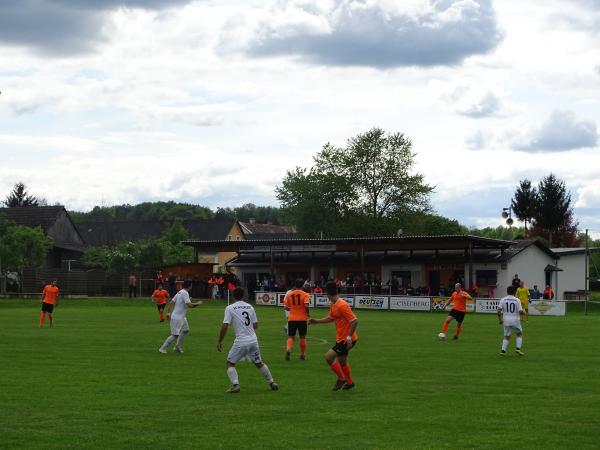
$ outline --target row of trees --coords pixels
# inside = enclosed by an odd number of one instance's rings
[[[533,186],[529,179],[521,180],[511,201],[511,207],[516,217],[524,223],[525,236],[530,237],[539,237],[545,240],[552,246],[570,247],[579,245],[581,240],[578,234],[578,223],[574,220],[571,195],[567,189],[565,182],[559,179],[554,174],[550,174],[541,179],[537,187]]]

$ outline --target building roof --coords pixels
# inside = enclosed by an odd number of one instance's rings
[[[75,224],[87,245],[97,246],[106,245],[111,246],[123,241],[137,241],[160,237],[172,223],[153,221],[86,221]],[[229,219],[208,219],[206,220],[190,220],[181,222],[191,236],[197,239],[216,240],[226,240],[236,221]]]
[[[269,223],[257,223],[252,221],[250,222],[239,222],[244,234],[248,235],[252,234],[269,235],[292,235],[296,233],[293,228],[288,226],[271,224]]]
[[[327,252],[349,250],[357,251],[363,247],[367,250],[391,250],[446,249],[493,248],[506,249],[513,245],[514,241],[501,240],[468,235],[440,235],[434,236],[370,237],[344,238],[326,238],[322,239],[308,238],[260,239],[249,239],[244,241],[198,240],[191,239],[183,242],[200,250],[237,251],[243,250],[266,251],[294,251],[315,252],[322,251]]]
[[[531,246],[535,246],[552,258],[557,259],[559,258],[559,255],[545,245],[540,241],[536,239],[525,239],[523,240],[519,240],[513,241],[513,243],[510,247],[506,249],[501,259],[507,261]]]
[[[0,208],[0,214],[6,215],[6,218],[21,226],[34,227],[40,226],[45,234],[54,225],[59,215],[62,211],[66,211],[63,206],[28,206],[26,207],[22,207]]]
[[[555,253],[561,256],[585,254],[586,248],[584,247],[575,247],[571,248],[552,248],[551,250]],[[600,247],[591,247],[587,249],[589,253],[600,252]]]

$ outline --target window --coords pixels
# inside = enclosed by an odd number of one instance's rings
[[[236,235],[236,240],[239,240],[237,241],[241,240],[241,239],[240,235]]]
[[[227,238],[228,241],[231,241],[232,240],[232,236],[230,235],[228,235]]]
[[[485,288],[489,286],[497,285],[497,270],[476,270],[476,283],[478,287]]]

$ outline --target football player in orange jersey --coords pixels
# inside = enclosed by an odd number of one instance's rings
[[[166,306],[169,295],[168,291],[164,289],[162,283],[158,283],[157,289],[153,291],[152,296],[152,300],[156,302],[157,307],[159,314],[159,321],[163,323],[165,319],[164,314],[164,310]]]
[[[305,360],[306,346],[307,322],[310,317],[309,308],[311,299],[310,295],[302,289],[305,281],[299,278],[295,280],[295,288],[287,293],[284,299],[284,306],[286,311],[289,311],[288,324],[288,336],[286,344],[286,360],[290,360],[291,351],[296,333],[300,335],[300,359]]]
[[[450,298],[443,308],[445,309],[448,304],[452,303],[452,308],[443,325],[440,335],[438,335],[441,339],[445,339],[445,335],[449,325],[452,320],[457,320],[457,326],[454,340],[457,340],[462,330],[462,325],[467,309],[466,303],[468,299],[472,299],[468,292],[464,291],[460,283],[455,283],[455,290]]]
[[[358,338],[356,331],[358,321],[352,310],[346,301],[338,296],[338,288],[335,282],[328,282],[325,289],[330,301],[330,308],[328,317],[320,319],[310,319],[310,324],[326,323],[335,322],[336,330],[336,344],[329,350],[325,353],[325,358],[331,369],[338,377],[336,382],[333,387],[334,392],[340,389],[348,390],[354,388],[355,384],[352,378],[350,365],[347,360],[349,351],[356,345]]]
[[[52,282],[48,284],[43,288],[42,299],[42,304],[40,320],[40,327],[44,327],[43,326],[47,313],[49,318],[51,328],[53,324],[53,315],[54,307],[58,305],[58,301],[59,289],[57,286],[57,280],[53,280]]]

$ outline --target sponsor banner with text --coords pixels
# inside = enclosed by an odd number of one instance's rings
[[[528,310],[530,315],[558,316],[565,316],[566,312],[566,303],[562,302],[541,300],[542,301],[530,301]]]
[[[327,307],[327,309],[330,305],[330,302],[328,296],[323,294],[317,294],[313,297],[315,297],[315,301],[314,305],[317,307]]]
[[[277,293],[265,292],[256,292],[255,295],[255,304],[258,305],[264,305],[273,306],[277,305]]]
[[[361,309],[374,309],[387,310],[389,303],[389,297],[385,296],[366,296],[357,295],[355,298],[355,303],[354,307]]]
[[[431,299],[428,297],[415,297],[395,296],[391,296],[389,300],[389,306],[391,310],[403,310],[426,311],[430,311],[431,307]]]
[[[483,313],[496,314],[500,300],[501,299],[476,299],[476,312]]]

